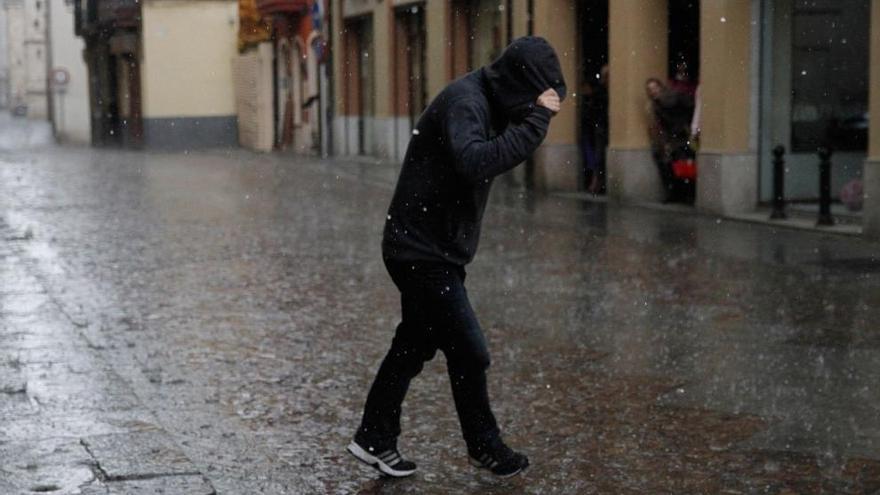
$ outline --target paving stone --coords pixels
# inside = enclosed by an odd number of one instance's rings
[[[78,439],[82,437],[156,430],[154,415],[147,411],[138,410],[102,412],[69,410],[65,412],[57,411],[53,414],[36,414],[2,419],[0,423],[0,441],[25,441],[46,438],[67,438]]]
[[[157,495],[161,494],[168,495],[212,495],[216,493],[214,489],[206,479],[200,476],[184,475],[173,475],[147,479],[113,482],[107,482],[107,486],[109,495]]]
[[[24,294],[7,294],[0,296],[0,315],[25,315],[48,310],[53,310],[54,308],[48,306],[52,304],[46,294],[36,293],[28,293]]]
[[[87,410],[98,411],[133,410],[139,407],[139,400],[132,392],[129,385],[110,370],[95,368],[94,358],[77,355],[69,357],[66,363],[44,364],[38,372],[30,366],[27,380],[28,394],[49,411],[60,410]]]
[[[0,372],[5,372],[0,375],[0,397],[7,395],[15,396],[16,395],[25,394],[27,390],[27,381],[20,371],[9,370],[10,366],[0,366]]]
[[[197,474],[198,470],[166,433],[159,431],[145,431],[120,434],[115,434],[84,438],[83,443],[95,459],[100,469],[109,481],[133,479],[165,475]]]
[[[5,297],[21,295],[43,295],[44,291],[40,280],[30,273],[28,267],[23,266],[19,258],[4,257],[6,258],[0,258],[0,280],[4,281],[0,289],[0,297]],[[2,239],[0,239],[0,246],[4,246]]]
[[[95,482],[96,476],[92,469],[92,459],[77,439],[44,439],[0,444],[0,473],[2,477],[1,488],[4,482],[13,488],[3,493],[63,493],[68,494],[79,493],[80,488]]]
[[[10,394],[0,393],[0,423],[35,414],[39,411],[39,407],[28,397],[26,393],[18,393]]]

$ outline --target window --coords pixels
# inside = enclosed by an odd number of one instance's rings
[[[865,151],[867,147],[867,136],[869,5],[868,0],[797,0],[794,5],[792,20],[792,66],[791,149],[796,152],[812,152],[822,146],[828,146],[837,151]]]

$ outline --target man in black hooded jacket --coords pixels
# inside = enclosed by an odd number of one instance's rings
[[[439,349],[445,354],[452,392],[471,463],[501,476],[512,476],[528,466],[527,457],[508,448],[503,442],[487,396],[486,373],[490,360],[484,336],[466,295],[464,266],[472,260],[477,248],[481,223],[493,178],[523,162],[541,143],[566,91],[559,61],[552,47],[542,38],[526,37],[515,40],[497,60],[460,78],[445,88],[421,115],[413,131],[387,217],[382,244],[385,266],[401,294],[402,318],[368,395],[361,424],[348,449],[354,456],[389,476],[408,476],[416,470],[415,464],[402,458],[395,443],[399,435],[401,406],[410,382]]]

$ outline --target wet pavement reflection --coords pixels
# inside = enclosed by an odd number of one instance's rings
[[[380,261],[379,241],[396,170],[370,161],[323,160],[233,151],[158,153],[46,147],[0,152],[0,493],[778,493],[878,493],[880,484],[880,246],[854,238],[784,230],[690,214],[618,207],[557,196],[532,196],[497,182],[476,261],[469,267],[468,287],[494,356],[489,381],[495,409],[509,442],[529,453],[534,465],[523,477],[501,482],[468,467],[441,355],[428,364],[406,400],[401,448],[421,466],[412,480],[385,481],[352,461],[343,450],[357,423],[365,393],[399,318],[397,294]]]

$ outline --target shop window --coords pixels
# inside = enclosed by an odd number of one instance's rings
[[[794,152],[814,152],[819,146],[828,146],[837,151],[865,151],[867,147],[868,57],[869,1],[865,0],[799,0],[794,3],[792,19],[792,72],[791,147]]]

